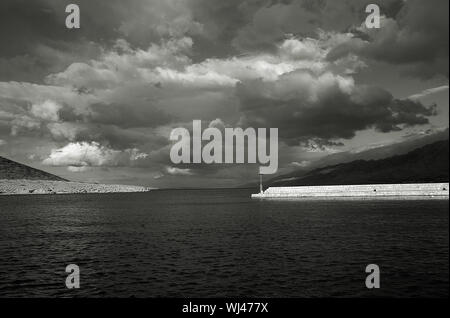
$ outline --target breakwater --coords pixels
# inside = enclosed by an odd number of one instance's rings
[[[377,184],[355,185],[340,185],[318,186],[304,186],[282,187],[270,187],[261,193],[252,194],[252,198],[340,198],[382,198],[386,197],[395,198],[409,198],[416,197],[449,199],[449,183],[416,183],[414,184]]]

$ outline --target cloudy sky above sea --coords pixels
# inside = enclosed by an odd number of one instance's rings
[[[274,127],[279,129],[279,174],[306,167],[327,156],[338,153],[352,153],[446,131],[449,125],[449,33],[448,0],[278,0],[97,0],[74,1],[56,0],[1,0],[0,8],[0,155],[56,174],[72,180],[148,185],[158,187],[235,186],[257,178],[258,167],[254,165],[174,165],[170,160],[170,131],[176,127],[192,127],[192,120],[200,119],[205,127]],[[81,11],[81,28],[69,30],[65,26],[65,6],[70,3],[79,4]],[[368,3],[379,4],[382,16],[380,29],[367,29],[365,8]]]

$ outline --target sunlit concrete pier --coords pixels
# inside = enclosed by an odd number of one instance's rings
[[[304,186],[282,187],[270,187],[264,191],[250,196],[253,198],[259,198],[261,199],[270,198],[345,198],[409,198],[420,197],[432,199],[449,199],[449,183],[416,183],[414,184],[378,184],[356,185],[341,185],[319,186]]]

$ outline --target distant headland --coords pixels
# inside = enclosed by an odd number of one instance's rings
[[[90,183],[78,182],[73,182],[41,170],[33,168],[5,158],[0,157],[0,195],[25,194],[47,194],[82,193],[108,193],[131,192],[143,192],[150,191],[151,188],[140,186]]]

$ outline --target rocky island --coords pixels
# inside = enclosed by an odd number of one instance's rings
[[[76,193],[107,193],[130,192],[143,192],[150,191],[151,188],[141,186],[106,184],[75,182],[69,181],[41,170],[30,167],[8,159],[0,157],[0,195],[25,194],[53,194]]]

